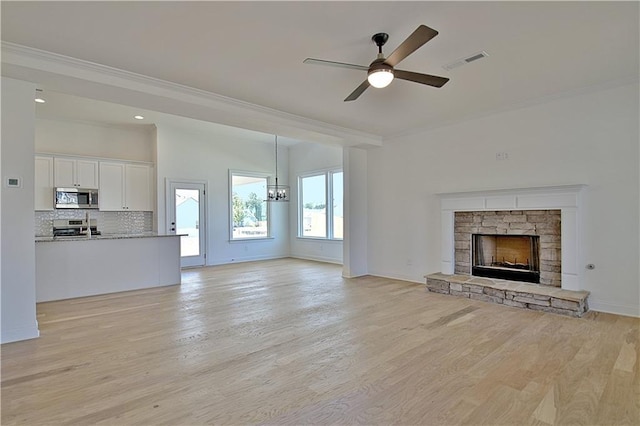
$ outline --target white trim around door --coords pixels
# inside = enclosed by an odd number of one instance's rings
[[[171,234],[182,234],[181,241],[181,259],[180,263],[182,268],[202,266],[206,265],[207,252],[207,181],[175,179],[167,178],[165,183],[166,193],[165,199],[166,205],[166,233]]]

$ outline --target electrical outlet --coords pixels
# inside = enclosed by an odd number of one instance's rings
[[[406,266],[412,266],[413,264],[412,259],[407,259],[406,264]]]
[[[506,152],[500,152],[496,153],[496,160],[500,161],[507,160],[508,160],[508,153]]]

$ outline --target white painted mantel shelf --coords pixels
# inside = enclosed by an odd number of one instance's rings
[[[441,273],[450,275],[454,274],[455,266],[454,221],[455,212],[474,211],[532,210],[548,210],[555,209],[561,211],[561,288],[567,290],[582,290],[583,276],[581,245],[580,241],[582,233],[582,202],[581,198],[586,186],[582,184],[556,186],[450,193],[438,193],[441,203],[441,221],[442,225],[441,236]]]

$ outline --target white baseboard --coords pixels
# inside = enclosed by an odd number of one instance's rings
[[[25,327],[15,328],[7,330],[2,330],[2,334],[0,338],[0,342],[1,344],[37,338],[39,337],[39,331],[37,321],[36,321],[35,325]]]
[[[268,255],[256,256],[238,257],[219,260],[214,260],[205,266],[213,266],[230,264],[235,263],[241,263],[257,261],[266,260],[272,260],[286,258],[291,256],[285,255],[279,255],[275,256]]]
[[[341,265],[343,264],[342,260],[340,259],[326,257],[316,256],[307,256],[291,255],[287,257],[305,260],[309,260],[316,261]]]
[[[589,309],[595,311],[615,314],[625,316],[636,317],[640,317],[640,307],[637,305],[630,305],[615,303],[610,302],[596,299],[589,298],[588,301]]]
[[[388,274],[382,274],[374,272],[369,272],[368,276],[369,275],[377,277],[385,278],[403,281],[404,281],[421,284],[426,284],[426,282],[424,278],[420,280],[416,280],[416,279],[417,278],[406,275],[400,274],[386,275]]]
[[[356,278],[364,276],[367,276],[371,274],[366,273],[368,274],[354,275],[345,275],[343,270],[343,272],[342,277],[348,279]]]

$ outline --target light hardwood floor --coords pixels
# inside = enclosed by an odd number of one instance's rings
[[[342,279],[340,266],[299,260],[285,259],[183,271],[183,285],[56,302],[38,304],[39,339],[2,345],[2,424],[113,424],[191,425],[202,424],[400,424],[404,425],[503,424],[517,425],[574,424],[591,425],[640,424],[639,319],[592,313],[581,320],[426,292],[423,285],[374,277]]]

